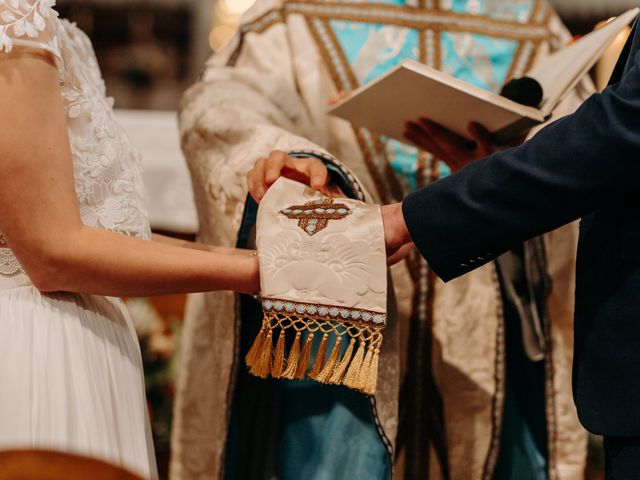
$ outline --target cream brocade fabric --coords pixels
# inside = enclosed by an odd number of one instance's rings
[[[89,226],[115,231],[141,238],[149,238],[150,234],[145,204],[145,194],[140,169],[141,155],[131,144],[123,130],[117,123],[112,109],[114,100],[107,97],[105,86],[90,40],[73,24],[57,18],[53,0],[0,0],[0,52],[10,52],[14,47],[23,46],[47,51],[55,57],[58,68],[61,92],[66,113],[69,139],[74,163],[75,185],[82,221]],[[22,271],[19,264],[9,249],[0,243],[0,274],[12,275]]]
[[[302,303],[373,312],[376,324],[383,324],[386,313],[387,289],[387,272],[383,225],[379,206],[348,199],[330,200],[300,183],[281,177],[267,193],[260,207],[257,226],[257,244],[260,261],[262,292],[263,299],[286,300]],[[373,317],[366,320],[373,322]]]
[[[387,271],[383,224],[379,206],[348,199],[330,199],[298,182],[280,178],[268,191],[261,203],[258,215],[256,241],[259,254],[264,318],[262,329],[246,359],[252,373],[260,377],[293,378],[311,378],[323,383],[340,384],[371,394],[375,392],[382,335],[387,313]],[[288,331],[294,339],[287,356],[285,352],[285,335]],[[310,358],[314,336],[322,339],[313,359]],[[325,352],[331,336],[336,343],[325,363]],[[274,356],[272,352],[273,340],[279,334]],[[348,345],[343,353],[341,344]]]

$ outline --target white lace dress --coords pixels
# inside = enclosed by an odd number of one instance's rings
[[[66,451],[99,458],[128,468],[146,478],[157,477],[147,411],[140,351],[130,318],[121,299],[67,293],[43,294],[34,288],[9,249],[0,244],[0,448],[40,448]],[[76,26],[57,18],[53,0],[0,0],[0,56],[19,45],[43,49],[53,54],[57,62],[75,170],[75,182],[83,223],[141,238],[148,238],[150,233],[144,206],[144,192],[140,174],[139,155],[116,122],[90,42]]]

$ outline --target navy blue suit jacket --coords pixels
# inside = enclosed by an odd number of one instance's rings
[[[578,252],[573,382],[574,395],[582,423],[591,431],[610,436],[640,436],[640,37],[635,28],[608,89],[590,97],[576,113],[551,124],[522,146],[501,152],[475,162],[459,172],[407,197],[403,206],[404,216],[412,238],[435,272],[446,281],[460,276],[490,261],[519,243],[582,217]]]

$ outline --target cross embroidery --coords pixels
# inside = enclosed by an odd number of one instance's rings
[[[343,204],[333,203],[333,199],[324,199],[322,200],[308,202],[304,205],[293,205],[279,212],[291,220],[298,220],[298,226],[309,235],[312,236],[327,227],[330,220],[342,220],[354,212]]]

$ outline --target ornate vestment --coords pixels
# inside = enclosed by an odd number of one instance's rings
[[[324,384],[343,385],[370,395],[376,392],[380,351],[385,327],[388,298],[387,265],[382,217],[379,206],[345,198],[335,201],[301,183],[285,178],[279,178],[262,199],[256,222],[256,245],[260,262],[262,326],[246,356],[247,365],[256,377],[295,380],[312,379]],[[330,354],[327,349],[329,343],[334,344]]]
[[[449,173],[445,165],[407,145],[391,141],[326,114],[328,102],[340,91],[351,90],[407,58],[417,59],[494,92],[509,78],[522,75],[530,64],[566,42],[568,34],[550,7],[544,1],[439,0],[368,2],[289,1],[265,0],[258,2],[244,18],[238,35],[224,50],[211,59],[200,80],[184,96],[180,117],[183,146],[193,178],[200,223],[200,241],[233,247],[237,241],[247,194],[245,175],[256,160],[275,149],[319,156],[330,165],[338,158],[345,177],[366,200],[383,203],[399,200],[409,191]],[[505,383],[505,351],[501,293],[493,264],[444,286],[417,256],[392,269],[396,297],[395,334],[386,335],[380,365],[380,382],[371,406],[381,439],[394,459],[397,477],[424,478],[428,469],[437,478],[438,464],[426,448],[438,427],[446,440],[451,479],[491,479],[499,451]],[[234,294],[222,292],[192,296],[184,330],[183,365],[177,393],[172,472],[174,479],[218,478],[223,467],[231,400],[238,369],[245,368],[238,352],[240,326]],[[580,479],[583,473],[585,436],[576,418],[570,388],[572,301],[576,230],[571,226],[545,237],[546,268],[554,287],[547,301],[545,383],[550,479]],[[589,90],[583,85],[563,105],[568,114]],[[435,400],[441,402],[444,424],[429,418]]]

